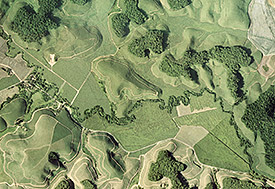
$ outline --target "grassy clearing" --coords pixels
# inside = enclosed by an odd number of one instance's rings
[[[214,97],[214,95],[207,92],[204,92],[204,94],[202,96],[196,97],[195,96],[191,97],[190,102],[190,108],[192,112],[195,110],[200,110],[206,108],[214,108],[219,106],[219,102],[218,101],[214,102],[215,95]]]
[[[73,104],[75,106],[79,107],[80,112],[83,113],[85,109],[89,109],[97,105],[99,105],[103,107],[106,112],[106,113],[110,113],[110,107],[108,97],[107,99],[106,95],[99,86],[96,80],[94,75],[90,74],[87,79],[80,91]]]
[[[4,158],[3,153],[4,152],[0,151],[0,168],[1,166],[0,171],[0,182],[6,182],[10,184],[12,183],[12,181],[10,177],[4,172]]]
[[[193,146],[205,137],[208,133],[208,131],[202,127],[194,126],[182,126],[176,136],[175,139],[179,140],[191,146]]]
[[[207,135],[207,136],[198,143],[196,144],[194,148],[199,159],[202,163],[213,166],[218,167],[224,168],[237,171],[242,171],[244,172],[249,171],[249,165],[238,156],[234,153],[217,139],[217,138],[210,134]]]
[[[74,90],[70,85],[69,86],[66,82],[62,88],[60,88],[60,92],[62,96],[62,97],[66,98],[69,102],[73,102],[72,101],[77,92],[76,90],[75,92],[75,88]]]
[[[128,99],[132,100],[148,98],[155,98],[157,94],[156,87],[144,79],[139,75],[129,66],[127,62],[114,58],[104,58],[106,59],[101,59],[94,63],[94,70],[98,77],[104,81],[106,86],[107,94],[110,100],[117,103],[126,95]]]
[[[154,144],[154,143],[164,139],[173,137],[177,134],[178,129],[170,117],[166,110],[160,110],[157,103],[146,102],[143,106],[139,108],[132,113],[136,116],[136,120],[128,125],[124,126],[112,125],[108,124],[107,122],[96,115],[90,118],[84,122],[83,126],[90,129],[94,130],[107,131],[113,134],[126,150],[131,151],[137,150],[146,146]],[[154,133],[154,137],[152,137],[152,133]]]
[[[215,84],[215,91],[218,97],[219,96],[220,96],[231,105],[233,105],[235,101],[236,100],[232,97],[230,89],[227,86],[228,81],[227,83],[228,74],[227,69],[225,65],[217,61],[213,60],[211,60],[209,66],[213,72],[213,81]]]
[[[19,79],[14,75],[11,75],[13,76],[2,78],[0,80],[0,90],[6,89],[7,88],[18,83],[19,83]]]
[[[197,150],[203,150],[197,147],[196,146],[204,146],[208,145],[203,142],[209,142],[209,145],[213,145],[217,144],[221,147],[224,144],[224,148],[230,151],[231,150],[233,154],[235,153],[241,159],[248,162],[247,156],[243,152],[244,148],[240,146],[240,141],[236,134],[236,130],[230,123],[231,115],[222,111],[219,102],[214,102],[213,95],[207,94],[209,93],[204,93],[202,97],[191,97],[191,102],[190,106],[203,108],[203,105],[208,106],[215,107],[218,109],[198,113],[194,113],[189,115],[183,115],[185,116],[175,118],[175,121],[184,128],[188,126],[201,126],[211,133],[207,135],[208,136],[201,140],[195,145],[196,152],[200,154],[199,159],[206,164],[210,164],[211,165],[215,164],[220,165],[216,167],[221,167],[226,168],[227,164],[225,162],[225,166],[222,166],[221,161],[216,159],[215,156],[218,154],[211,155],[211,153],[207,154],[206,155],[204,151],[199,153]],[[191,134],[189,137],[193,139],[197,134],[193,136]],[[207,163],[206,163],[209,159],[213,159]],[[230,161],[229,157],[226,161]],[[188,137],[184,138],[185,141]],[[208,100],[212,97],[212,100]],[[212,135],[210,138],[208,135]],[[178,135],[179,137],[182,135]]]
[[[175,118],[176,122],[180,125],[195,126],[202,126],[209,131],[211,131],[225,118],[224,115],[224,111],[223,113],[221,109],[214,109],[216,110],[212,110],[199,113],[195,113],[190,115],[186,115],[181,117]]]
[[[108,177],[105,179],[109,179],[117,177],[117,178],[122,179],[124,172],[125,163],[122,158],[121,156],[117,162],[113,157],[116,153],[118,147],[116,143],[107,135],[99,133],[97,133],[93,135],[88,135],[87,142],[86,146],[88,149],[93,155],[99,163],[97,168],[103,177]]]
[[[8,126],[12,126],[17,119],[24,115],[26,108],[26,103],[24,99],[19,98],[14,100],[5,106],[0,110],[0,114],[2,117],[6,122]]]

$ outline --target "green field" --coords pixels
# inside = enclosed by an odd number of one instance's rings
[[[230,114],[223,112],[218,102],[215,103],[209,99],[206,104],[206,97],[210,99],[211,95],[213,100],[213,96],[206,92],[205,92],[202,97],[191,97],[190,103],[191,102],[190,106],[196,107],[200,107],[198,109],[202,109],[203,107],[197,104],[204,105],[207,107],[213,107],[217,109],[208,110],[198,113],[194,113],[189,115],[185,115],[181,117],[175,118],[175,120],[179,125],[186,126],[201,126],[208,130],[210,134],[209,134],[195,145],[195,148],[199,158],[202,162],[206,164],[210,164],[214,166],[227,168],[230,163],[230,158],[226,158],[222,160],[217,160],[217,154],[203,150],[203,146],[211,145],[212,146],[218,145],[220,149],[223,147],[225,152],[226,150],[235,156],[239,158],[243,163],[248,162],[247,157],[243,152],[244,148],[240,146],[240,140],[237,136],[234,127],[230,123]],[[225,162],[225,165],[223,166],[222,162]],[[216,153],[221,153],[220,151]],[[213,153],[213,157],[211,156]]]
[[[6,105],[0,110],[0,114],[2,117],[6,122],[8,126],[13,126],[16,120],[25,114],[26,107],[26,103],[24,99],[19,98],[12,101]]]
[[[99,86],[95,78],[92,74],[89,74],[85,81],[85,82],[78,94],[73,103],[74,106],[79,107],[80,112],[82,113],[85,111],[83,110],[89,109],[97,105],[101,105],[107,113],[110,113],[110,107],[108,97],[107,99],[106,95]]]
[[[40,184],[45,182],[45,179],[48,173],[46,170],[60,171],[63,169],[52,164],[48,161],[48,153],[55,150],[65,161],[69,161],[74,156],[78,149],[78,145],[80,138],[80,128],[77,126],[70,120],[66,111],[62,111],[56,116],[47,110],[42,110],[37,112],[36,112],[32,120],[24,128],[18,130],[14,133],[8,134],[0,144],[1,149],[13,155],[13,159],[6,159],[8,155],[4,155],[5,160],[6,160],[4,165],[7,169],[9,174],[12,174],[15,179],[19,182],[29,184]],[[20,168],[14,168],[20,164],[21,164]],[[21,136],[17,134],[21,132]]]
[[[7,88],[18,83],[19,83],[19,79],[14,75],[11,75],[13,76],[2,78],[0,80],[0,90],[6,89]]]
[[[140,107],[132,113],[136,116],[136,120],[134,122],[124,126],[114,125],[109,124],[104,120],[97,115],[93,116],[84,122],[83,125],[85,127],[93,130],[106,131],[112,133],[115,137],[127,151],[133,151],[153,144],[161,140],[174,137],[177,133],[178,129],[170,117],[166,110],[160,110],[157,103],[145,102],[142,107]],[[151,133],[154,133],[154,137],[152,137]]]
[[[0,71],[0,102],[7,100],[0,108],[0,187],[54,188],[60,183],[74,185],[74,188],[83,188],[83,182],[96,184],[95,188],[173,188],[171,182],[181,181],[185,178],[191,188],[204,188],[210,180],[220,183],[226,177],[249,177],[254,182],[263,183],[260,179],[247,174],[255,172],[275,179],[275,171],[267,166],[264,142],[241,121],[248,104],[256,101],[275,81],[273,57],[265,57],[248,38],[248,31],[251,25],[249,7],[250,0],[210,0],[66,0],[62,1],[54,0],[0,0],[0,46],[0,67],[6,68]],[[179,179],[175,178],[154,179],[156,183],[148,179],[149,168],[156,160],[159,150],[168,150],[172,152],[175,161],[184,163],[187,167],[181,171],[183,177]],[[242,188],[241,184],[229,179],[223,181],[225,188]],[[117,15],[124,16],[124,23],[112,19]],[[163,64],[168,56],[176,58],[171,63]],[[273,120],[274,108],[270,108],[269,114]],[[18,16],[22,10],[26,10],[22,18]],[[171,5],[172,1],[179,3],[178,7]],[[154,37],[157,32],[160,38]],[[173,174],[178,178],[181,174]],[[183,2],[188,3],[180,7]]]
[[[206,137],[196,144],[194,148],[198,157],[201,162],[202,163],[213,166],[232,170],[237,171],[242,171],[244,172],[249,171],[249,165],[243,159],[222,143],[214,136],[210,134],[209,133]]]

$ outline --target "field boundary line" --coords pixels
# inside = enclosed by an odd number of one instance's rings
[[[58,74],[51,69],[49,68],[34,56],[30,53],[17,43],[13,40],[14,44],[16,45],[25,52],[33,58],[38,62],[45,68],[49,71],[51,72],[59,78],[69,84],[73,89],[77,91],[77,90],[73,85],[68,82]]]

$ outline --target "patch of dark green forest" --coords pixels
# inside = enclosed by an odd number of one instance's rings
[[[10,4],[14,2],[14,0],[4,0],[0,1],[0,20],[3,18],[10,7]]]
[[[145,35],[145,36],[135,39],[129,44],[128,48],[131,53],[139,57],[149,57],[151,51],[158,54],[161,54],[164,50],[167,45],[166,43],[167,41],[167,36],[166,32],[159,30],[149,30]]]
[[[137,0],[124,0],[124,8],[123,8],[121,13],[115,13],[111,20],[113,29],[115,33],[118,37],[122,38],[128,35],[130,31],[129,29],[129,25],[131,21],[139,25],[143,24],[148,18],[147,14],[141,9],[138,6],[139,1]]]
[[[193,2],[190,0],[167,0],[168,3],[171,9],[175,10],[179,10],[191,4]]]
[[[212,59],[216,60],[222,63],[226,66],[228,74],[227,85],[230,90],[232,95],[236,100],[240,99],[244,96],[244,92],[242,89],[244,85],[243,78],[239,71],[242,65],[245,67],[250,65],[254,60],[251,54],[250,50],[240,46],[224,47],[220,46],[216,46],[207,51],[198,52],[192,49],[187,50],[183,55],[181,59],[177,60],[170,54],[166,55],[163,59],[159,67],[160,70],[170,76],[174,77],[178,77],[183,76],[188,79],[190,79],[198,83],[199,83],[198,79],[198,75],[196,71],[194,66],[201,65],[208,72],[210,68],[206,64]]]
[[[167,150],[163,150],[165,151],[160,151],[158,154],[157,161],[151,164],[148,175],[148,179],[152,181],[158,181],[162,179],[164,177],[166,177],[170,179],[172,184],[172,189],[178,189],[180,188],[184,189],[188,189],[189,185],[187,181],[184,177],[180,172],[185,170],[187,166],[184,164],[176,160],[171,152]]]
[[[254,103],[250,104],[247,105],[245,112],[242,118],[242,120],[248,128],[249,128],[253,131],[255,135],[255,140],[257,136],[259,133],[261,138],[264,142],[265,146],[265,161],[268,166],[274,169],[275,169],[275,160],[274,162],[275,156],[275,139],[274,135],[275,131],[275,87],[273,84],[266,92],[262,93],[259,97]]]
[[[241,180],[237,179],[239,178],[234,178],[228,177],[223,179],[223,188],[228,189],[234,189],[232,188],[241,189],[239,188],[248,189],[261,189],[266,187],[261,186],[257,186],[253,183],[251,181]]]
[[[11,23],[11,29],[19,35],[21,39],[25,41],[26,42],[40,42],[41,39],[46,36],[49,35],[49,31],[58,27],[60,22],[59,18],[53,16],[53,12],[54,10],[62,5],[62,1],[58,0],[38,0],[39,7],[37,12],[35,11],[33,6],[30,4],[28,4],[18,9],[14,18]]]
[[[70,0],[74,3],[80,5],[84,5],[91,0]]]

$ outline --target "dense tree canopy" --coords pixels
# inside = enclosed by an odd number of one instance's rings
[[[27,42],[36,42],[40,41],[40,39],[49,34],[49,30],[55,28],[59,25],[56,22],[57,19],[53,17],[52,12],[54,9],[60,6],[62,1],[56,0],[48,0],[50,1],[39,0],[39,4],[40,6],[37,13],[31,5],[26,5],[23,7],[19,8],[11,24],[11,27],[14,32],[18,33],[18,34],[22,39],[23,40]]]
[[[70,179],[66,179],[68,180],[63,180],[59,183],[55,189],[73,189],[74,188],[73,183]]]
[[[243,78],[240,73],[239,71],[241,67],[242,66],[246,66],[250,65],[253,61],[253,59],[248,52],[244,50],[244,48],[239,46],[227,47],[226,47],[217,46],[209,50],[210,55],[212,59],[218,60],[219,62],[223,63],[227,66],[228,70],[228,76],[227,83],[228,87],[230,90],[233,97],[237,100],[241,98],[244,94],[243,89],[242,91],[243,83]]]
[[[185,51],[182,58],[178,60],[175,60],[172,55],[168,55],[164,57],[159,67],[161,71],[165,72],[168,75],[174,77],[185,76],[183,77],[189,78],[193,77],[193,80],[195,80],[193,75],[197,73],[192,68],[193,65],[201,65],[205,68],[210,69],[210,68],[206,66],[210,59],[214,59],[226,65],[228,72],[227,85],[230,90],[233,97],[237,100],[241,99],[244,94],[242,89],[243,85],[243,78],[239,71],[242,66],[246,66],[250,65],[253,61],[253,57],[251,57],[249,53],[242,47],[236,46],[230,47],[226,47],[216,46],[208,51],[204,51],[198,52],[192,49]]]
[[[242,47],[238,46],[227,47],[215,46],[215,47],[209,50],[210,55],[212,59],[215,59],[225,64],[230,70],[230,71],[235,72],[239,70],[240,68],[240,66],[247,66],[251,64],[253,60],[249,53],[246,52]]]
[[[77,4],[82,5],[86,4],[89,0],[70,0],[74,3]]]
[[[115,14],[112,18],[112,24],[114,31],[117,36],[121,38],[127,36],[129,32],[129,25],[130,21],[126,14],[122,13],[119,13]]]
[[[171,9],[176,10],[182,9],[183,8],[187,6],[193,2],[190,0],[168,0],[168,3]]]
[[[264,141],[265,145],[265,154],[266,164],[272,168],[275,169],[275,160],[274,162],[275,156],[275,138],[274,136],[275,130],[275,87],[273,84],[267,91],[261,94],[257,100],[253,103],[248,105],[242,118],[242,120],[246,125],[249,128],[257,135],[257,133],[260,133],[260,138]]]
[[[81,182],[81,183],[84,187],[84,189],[96,189],[97,187],[93,182],[87,179],[82,181]]]
[[[138,0],[124,0],[125,9],[125,13],[129,19],[137,24],[139,24],[139,25],[144,23],[147,18],[147,16],[140,8],[139,10],[138,4]]]
[[[11,0],[3,0],[1,1],[0,2],[0,21],[1,19],[4,15],[5,15],[7,11],[10,7],[9,3],[10,3]]]
[[[150,50],[155,53],[161,54],[164,50],[165,46],[165,43],[164,32],[159,30],[150,30],[142,37],[134,40],[129,44],[128,48],[131,53],[139,57],[145,57],[149,55],[150,54]]]
[[[258,186],[257,186],[251,182],[250,181],[246,181],[240,180],[236,178],[226,177],[228,178],[223,179],[223,188],[226,189],[260,189],[264,187]]]
[[[168,177],[170,179],[173,186],[171,187],[174,189],[182,189],[189,188],[189,185],[185,178],[182,176],[180,172],[185,170],[186,169],[186,165],[180,162],[179,162],[174,158],[172,153],[166,150],[159,152],[156,162],[151,164],[148,175],[149,180],[154,181],[158,181],[164,177]]]
[[[190,65],[186,62],[179,63],[179,61],[175,60],[175,59],[171,54],[167,54],[163,59],[159,67],[160,70],[170,76],[175,77],[183,76],[187,78],[191,78],[191,76],[190,69],[191,71]]]

